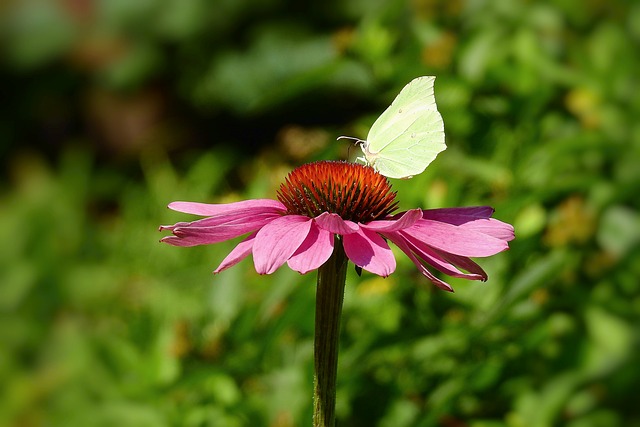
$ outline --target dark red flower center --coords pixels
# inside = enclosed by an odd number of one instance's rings
[[[290,172],[278,191],[277,195],[279,200],[287,207],[288,213],[303,215],[313,218],[324,212],[336,213],[343,219],[362,223],[383,218],[392,213],[398,207],[395,198],[396,192],[392,192],[391,186],[386,177],[378,173],[371,167],[355,163],[334,161],[320,161],[303,165]]]

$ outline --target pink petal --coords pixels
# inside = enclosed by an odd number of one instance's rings
[[[221,263],[214,271],[214,273],[218,273],[226,269],[235,265],[248,256],[252,251],[254,241],[257,233],[253,233],[245,239],[236,246]]]
[[[178,223],[171,225],[162,225],[159,227],[159,231],[163,231],[167,230],[171,231],[178,227],[191,225],[190,224],[189,222],[178,222]]]
[[[161,226],[159,230],[171,230],[176,237],[184,240],[179,246],[191,246],[216,243],[234,238],[257,230],[282,215],[282,211],[271,207],[253,207],[249,206],[241,210],[230,210],[224,213],[219,213],[212,216],[191,222],[179,222],[170,226]],[[227,205],[204,205],[210,207],[217,207],[228,206],[237,204]],[[162,240],[167,243],[176,244],[171,240]],[[191,205],[189,202],[174,202]],[[204,204],[195,203],[199,206]]]
[[[478,206],[476,207],[468,207],[446,208],[423,210],[423,218],[438,221],[445,222],[450,224],[457,225],[476,219],[486,218],[490,218],[494,212],[493,208],[489,206]]]
[[[260,211],[248,209],[243,211],[237,211],[220,214],[193,221],[188,223],[190,226],[197,227],[213,227],[230,224],[245,224],[253,222],[260,223],[266,223],[273,219],[282,216],[282,212],[275,210],[270,212]]]
[[[283,213],[288,209],[279,201],[270,199],[255,199],[225,204],[212,204],[176,201],[169,204],[168,207],[173,210],[180,212],[204,216],[209,216],[236,211],[240,211],[248,209],[255,209],[259,211],[271,211],[276,210]]]
[[[471,230],[485,234],[505,241],[512,241],[515,237],[513,225],[491,218],[486,219],[478,219],[460,225],[460,228]]]
[[[183,247],[187,247],[196,246],[202,244],[202,243],[196,241],[190,240],[181,239],[181,238],[171,235],[172,236],[167,236],[160,239],[160,242],[170,244],[168,245]]]
[[[287,263],[290,268],[303,274],[318,268],[326,262],[333,252],[334,246],[334,234],[326,230],[320,228],[314,224],[311,228],[307,237],[293,255],[288,259]]]
[[[454,265],[476,275],[480,276],[482,281],[486,281],[488,277],[487,273],[476,263],[469,258],[433,249],[433,251],[439,254],[443,258],[447,260]]]
[[[415,224],[411,228],[398,232],[404,235],[412,236],[433,247],[440,250],[463,256],[480,257],[489,256],[508,249],[508,244],[504,241],[488,235],[442,222],[422,219]]]
[[[422,218],[422,209],[413,209],[393,217],[393,219],[372,221],[365,224],[360,225],[362,228],[374,231],[383,232],[392,232],[411,227],[417,221]]]
[[[271,274],[289,259],[300,246],[306,238],[309,233],[313,220],[307,217],[298,215],[288,215],[275,219],[258,231],[253,248],[253,252],[254,264],[257,272],[261,274]]]
[[[448,261],[443,252],[438,251],[411,236],[404,236],[406,242],[413,253],[439,271],[453,277],[457,277],[472,280],[486,280],[486,275],[481,275],[474,273],[465,273],[461,271],[452,263]]]
[[[229,240],[247,233],[252,232],[277,219],[271,219],[243,224],[222,225],[213,227],[201,227],[185,226],[178,227],[173,230],[174,235],[180,238],[195,244],[211,244]]]
[[[358,224],[351,221],[342,219],[338,214],[325,212],[313,219],[317,225],[323,229],[335,234],[343,235],[348,234],[355,233],[359,228]]]
[[[393,233],[387,236],[392,242],[398,246],[411,260],[416,266],[422,274],[430,280],[433,284],[442,289],[446,291],[453,292],[453,289],[450,285],[438,278],[430,272],[414,254],[411,250],[404,237],[398,233]]]
[[[374,232],[362,229],[355,233],[344,235],[343,240],[345,252],[348,258],[358,266],[372,273],[385,277],[389,276],[396,269],[396,262],[393,253],[384,239]]]

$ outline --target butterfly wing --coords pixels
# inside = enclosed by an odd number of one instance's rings
[[[420,173],[433,161],[438,154],[446,148],[444,137],[444,126],[442,118],[437,109],[434,93],[434,85],[435,77],[431,76],[418,77],[406,85],[392,103],[375,122],[371,128],[363,148],[367,162],[379,172],[384,175],[391,178],[407,178]]]

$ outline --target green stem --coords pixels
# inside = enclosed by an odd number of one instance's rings
[[[340,321],[344,295],[347,265],[347,258],[344,252],[342,241],[336,236],[334,251],[328,261],[319,268],[316,295],[315,331],[314,346],[314,404],[313,427],[335,427],[335,408],[339,334],[340,330]]]

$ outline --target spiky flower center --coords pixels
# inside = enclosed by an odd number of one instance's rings
[[[336,213],[343,219],[362,223],[383,218],[390,214],[396,209],[398,204],[395,200],[396,192],[392,192],[391,186],[386,177],[378,173],[371,167],[355,163],[334,161],[321,161],[303,165],[290,172],[278,191],[277,195],[279,200],[287,207],[289,213],[303,215],[313,218],[325,212]]]

